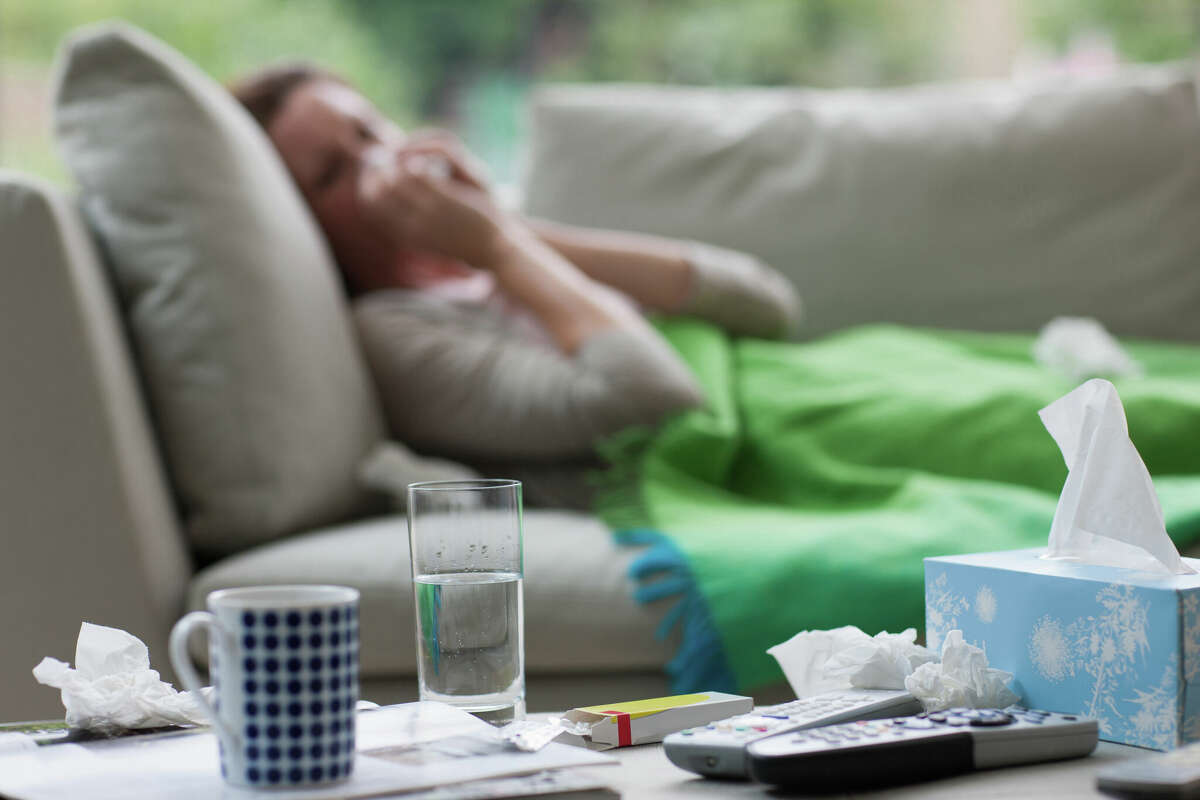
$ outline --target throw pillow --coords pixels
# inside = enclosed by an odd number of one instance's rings
[[[355,476],[360,461],[384,436],[381,413],[357,346],[334,266],[318,228],[269,141],[239,104],[220,86],[170,47],[131,26],[110,23],[83,29],[69,39],[60,56],[54,120],[61,150],[80,187],[82,207],[109,258],[186,528],[197,551],[214,556],[361,513],[368,497]]]

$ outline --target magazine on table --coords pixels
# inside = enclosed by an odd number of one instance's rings
[[[357,756],[351,778],[324,786],[287,790],[288,800],[327,800],[402,795],[417,800],[470,800],[507,797],[618,797],[595,778],[566,769],[617,763],[611,756],[554,742],[537,752],[521,752],[502,740],[491,725],[453,707],[437,703],[413,703],[360,712],[357,719]],[[222,798],[280,798],[281,791],[247,789],[226,784],[220,776],[216,737],[205,729],[147,734],[79,742],[72,741],[36,746],[35,738],[9,729],[7,743],[0,743],[0,795],[15,800],[61,800],[80,796],[82,786],[93,800],[173,797],[179,800]],[[56,739],[50,732],[43,739]]]

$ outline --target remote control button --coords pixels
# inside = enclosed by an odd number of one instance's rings
[[[1062,719],[1066,720],[1073,721],[1078,719],[1077,716],[1073,715],[1062,715]]]
[[[694,731],[691,729],[686,729],[682,731],[681,730],[681,735],[688,736],[694,735]]]
[[[996,715],[982,715],[970,720],[969,724],[973,727],[991,727],[1008,725],[1014,723],[1014,718],[1010,715],[1001,713]]]
[[[928,719],[936,723],[942,723],[946,722],[947,718],[946,714],[942,713],[932,713],[928,715]]]
[[[961,716],[948,716],[946,722],[949,726],[960,727],[969,724],[970,720]]]
[[[935,727],[934,723],[927,719],[917,718],[913,718],[903,725],[904,727],[910,729],[930,729]]]

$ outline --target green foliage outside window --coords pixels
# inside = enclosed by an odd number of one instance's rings
[[[990,4],[985,0],[203,0],[185,3],[153,0],[0,0],[0,165],[62,178],[48,134],[49,70],[56,49],[70,29],[98,19],[123,18],[166,40],[219,80],[226,80],[274,59],[299,56],[317,61],[346,76],[403,125],[446,124],[453,126],[496,168],[501,179],[511,180],[520,136],[520,109],[529,87],[543,81],[633,81],[706,85],[875,86],[954,78],[956,66],[949,54],[962,31],[964,8]],[[1018,26],[1028,47],[1054,54],[1066,51],[1075,37],[1094,31],[1107,37],[1123,61],[1163,61],[1191,56],[1197,40],[1200,0],[990,0]]]

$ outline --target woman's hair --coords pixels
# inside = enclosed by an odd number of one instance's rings
[[[234,96],[251,114],[265,131],[293,91],[310,82],[323,81],[345,84],[345,80],[333,73],[312,63],[301,61],[289,61],[267,66],[230,83],[229,89]]]

